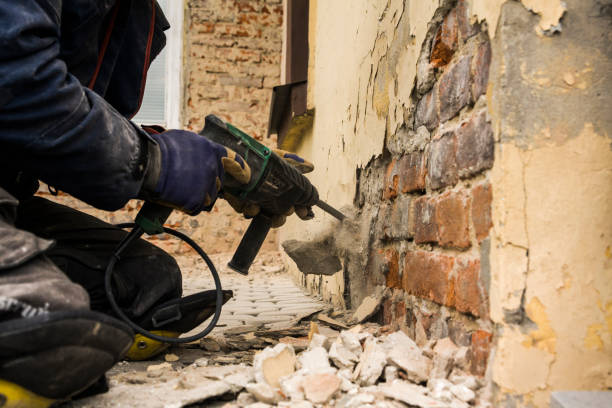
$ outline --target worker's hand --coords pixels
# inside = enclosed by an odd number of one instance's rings
[[[229,174],[240,183],[248,183],[252,174],[247,163],[236,153],[232,150],[213,142],[202,136],[192,132],[181,130],[170,130],[159,133],[152,132],[149,127],[147,130],[158,145],[149,145],[149,163],[142,191],[143,198],[179,209],[194,216],[204,210],[209,211],[215,203],[219,191],[222,187],[225,173]]]
[[[247,218],[252,218],[260,212],[260,208],[257,204],[243,200],[231,194],[224,193],[223,197],[232,207],[235,211],[241,213]],[[273,149],[273,152],[293,166],[297,168],[303,175],[314,170],[314,165],[298,155],[294,153],[279,149]],[[284,214],[276,215],[272,216],[271,228],[276,228],[281,226],[286,222],[286,218],[294,213],[301,219],[306,220],[313,218],[314,215],[310,207],[296,206],[290,208],[288,212]]]

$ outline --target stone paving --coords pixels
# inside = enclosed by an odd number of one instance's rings
[[[213,334],[223,332],[228,329],[244,326],[285,326],[299,318],[329,307],[326,303],[306,294],[296,285],[285,271],[278,252],[268,252],[260,254],[252,266],[248,276],[244,276],[233,271],[226,266],[231,255],[226,254],[211,256],[212,260],[218,270],[223,288],[232,290],[234,294],[233,298],[224,305],[219,322]],[[214,288],[214,282],[206,266],[202,260],[189,257],[178,258],[183,271],[185,295],[204,290]],[[190,333],[201,331],[200,326]]]
[[[284,269],[279,252],[265,252],[259,254],[247,277],[233,271],[226,266],[232,254],[213,255],[211,258],[219,273],[223,289],[232,289],[234,294],[233,298],[224,305],[220,319],[216,327],[207,338],[221,337],[226,332],[253,332],[259,328],[289,327],[302,318],[322,310],[329,311],[331,307],[320,300],[308,295],[295,285]],[[251,364],[255,350],[211,353],[201,349],[197,342],[186,345],[172,347],[149,361],[135,362],[121,361],[106,374],[111,388],[108,393],[64,404],[63,408],[154,406],[175,406],[162,403],[163,396],[156,394],[171,377],[167,376],[154,377],[149,371],[151,366],[162,364],[170,364],[174,374],[202,359],[213,364]],[[200,291],[214,288],[214,282],[204,262],[200,259],[189,256],[176,258],[183,273],[184,296]],[[188,334],[194,334],[207,325],[207,321]],[[167,355],[175,355],[178,359],[168,359]],[[181,407],[181,403],[177,401],[176,406]]]

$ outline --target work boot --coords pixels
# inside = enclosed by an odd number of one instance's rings
[[[178,337],[198,326],[214,313],[216,297],[215,291],[204,292],[182,298],[182,277],[180,269],[174,258],[158,247],[143,239],[137,239],[125,249],[114,269],[112,286],[114,296],[118,304],[128,317],[145,329],[166,337]],[[21,203],[18,210],[18,226],[42,237],[55,240],[56,244],[46,255],[73,281],[83,286],[90,295],[92,310],[115,316],[107,297],[104,281],[106,267],[119,242],[126,236],[127,232],[92,216],[57,203],[38,197],[34,197]],[[170,345],[136,334],[134,342],[127,355],[128,359],[143,360],[156,355]],[[232,296],[232,291],[224,291],[224,303]]]
[[[46,407],[58,400],[64,400],[86,389],[100,379],[108,369],[121,359],[131,345],[133,337],[130,328],[116,319],[90,311],[88,293],[80,286],[71,282],[45,255],[54,243],[14,226],[18,202],[0,187],[0,407]]]

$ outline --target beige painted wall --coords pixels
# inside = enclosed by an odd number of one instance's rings
[[[493,65],[487,94],[496,136],[495,164],[491,174],[494,226],[491,245],[491,316],[496,328],[496,345],[489,375],[498,391],[496,398],[512,406],[548,407],[550,391],[569,389],[604,389],[612,387],[612,157],[609,95],[611,60],[596,38],[595,26],[606,27],[606,20],[588,20],[598,17],[591,1],[527,0],[520,2],[473,0],[469,2],[473,19],[486,22],[493,41]],[[373,157],[382,154],[385,136],[392,137],[409,108],[409,97],[415,78],[417,57],[429,22],[439,2],[410,2],[382,1],[353,3],[350,8],[339,2],[316,2],[316,15],[311,17],[311,67],[309,73],[309,102],[315,110],[313,130],[305,136],[299,152],[318,166],[310,178],[319,189],[322,198],[339,207],[352,204],[355,195],[356,169],[365,166]],[[332,218],[316,210],[317,219],[306,224],[292,218],[281,231],[281,239],[311,239],[336,224]],[[302,277],[290,260],[295,276],[310,288],[341,305],[344,280],[341,272],[328,278]],[[517,46],[517,31],[524,37]],[[603,33],[603,41],[610,41],[610,34]],[[607,105],[608,113],[600,111]]]

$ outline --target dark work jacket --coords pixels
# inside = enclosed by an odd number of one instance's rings
[[[16,174],[39,179],[96,207],[107,210],[119,209],[139,192],[147,162],[147,135],[129,120],[137,111],[140,105],[149,64],[165,44],[164,30],[170,27],[155,0],[0,0],[0,175],[0,185],[10,191]]]

